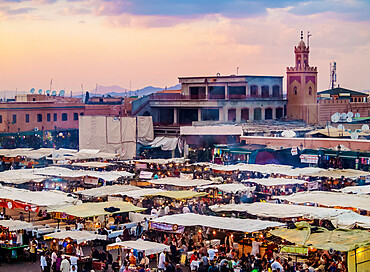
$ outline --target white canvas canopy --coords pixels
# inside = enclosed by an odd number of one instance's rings
[[[232,184],[218,184],[202,186],[198,187],[199,190],[203,190],[207,189],[212,188],[228,193],[233,193],[242,192],[253,191],[255,190],[255,186],[253,187],[248,187],[242,184],[238,183],[239,184],[236,183]]]
[[[30,159],[40,159],[44,157],[50,156],[53,152],[54,148],[42,148],[38,149],[26,148],[17,148],[15,149],[4,149],[0,150],[0,155],[7,157],[26,157]]]
[[[159,179],[149,180],[147,181],[153,184],[160,185],[169,185],[181,187],[194,187],[206,185],[214,183],[215,182],[210,180],[196,179],[179,178],[173,177],[169,177],[167,178],[163,178]]]
[[[74,205],[80,203],[76,196],[59,191],[54,190],[52,191],[31,191],[23,189],[19,189],[10,187],[0,186],[0,199],[15,200],[34,205],[39,206],[50,208],[54,208],[62,206],[70,205]]]
[[[216,205],[210,206],[210,209],[215,212],[245,212],[257,216],[279,218],[293,218],[304,217],[308,219],[323,219],[330,220],[335,227],[344,228],[352,228],[357,225],[366,228],[370,228],[370,217],[360,215],[350,210],[327,208],[309,206],[286,204],[280,204],[261,202],[257,202],[250,204],[238,204]]]
[[[104,168],[113,165],[112,163],[104,162],[92,161],[88,161],[90,162],[78,162],[72,163],[72,166],[84,167],[95,168]]]
[[[337,190],[343,193],[363,194],[370,194],[370,185],[366,185],[362,186],[350,186],[343,188],[339,190]]]
[[[145,252],[145,255],[149,256],[148,255],[160,253],[164,251],[169,251],[170,247],[167,245],[159,243],[154,242],[146,241],[139,239],[140,240],[132,241],[127,241],[115,243],[107,245],[107,250],[111,250],[119,248],[132,249],[134,249],[140,251]]]
[[[337,178],[338,179],[343,177],[352,179],[356,179],[360,177],[363,177],[370,176],[370,172],[360,171],[362,170],[348,169],[335,169],[329,168],[331,169],[323,169],[316,174],[313,175],[313,176]]]
[[[82,230],[84,231],[65,231],[57,232],[46,235],[44,235],[44,239],[59,239],[61,240],[69,238],[72,240],[76,240],[78,244],[85,242],[96,240],[106,240],[106,235],[99,235],[88,231]]]
[[[35,169],[19,169],[17,170],[10,170],[2,172],[0,172],[0,181],[6,183],[17,184],[21,184],[31,182],[40,182],[42,181],[46,178],[35,173]]]
[[[183,158],[171,158],[169,159],[147,159],[133,160],[133,162],[140,163],[156,164],[160,164],[165,165],[163,164],[178,163],[185,163],[186,160]]]
[[[285,200],[290,202],[302,204],[307,203],[316,203],[323,206],[332,207],[348,207],[361,209],[370,211],[370,196],[366,195],[357,195],[341,193],[334,192],[314,191],[310,192],[299,192],[291,195],[279,196],[275,196],[275,198]]]
[[[203,226],[218,229],[234,231],[247,232],[254,232],[266,229],[266,228],[283,226],[286,225],[278,222],[266,221],[250,219],[242,219],[222,217],[201,215],[192,213],[187,213],[185,214],[178,214],[160,217],[152,221],[156,222],[181,225],[182,226]]]
[[[135,199],[139,199],[145,197],[145,196],[149,196],[156,195],[160,193],[165,192],[164,190],[153,188],[147,188],[141,189],[141,188],[139,189],[125,192],[124,196],[125,195],[127,195],[127,196]]]
[[[35,173],[39,175],[48,176],[59,177],[72,178],[91,177],[100,178],[107,181],[114,181],[122,177],[131,177],[135,175],[126,171],[95,171],[77,170],[73,170],[63,167],[48,167],[46,168],[35,169]]]
[[[272,186],[281,186],[299,184],[303,184],[307,183],[307,181],[296,179],[278,178],[264,178],[260,179],[248,179],[241,181],[243,182],[252,183],[256,183],[265,186],[269,187]]]
[[[24,230],[32,229],[33,227],[32,223],[24,222],[26,221],[14,220],[0,220],[0,226],[4,227],[9,229],[9,231]]]
[[[179,145],[179,138],[177,137],[169,137],[159,136],[161,137],[157,137],[152,141],[140,141],[141,144],[145,146],[150,146],[153,148],[161,148],[161,150],[168,151],[175,150],[178,145]]]
[[[114,195],[125,195],[130,191],[141,190],[141,188],[135,186],[127,185],[114,185],[110,186],[105,186],[79,191],[77,193],[85,196],[94,197],[102,197]]]

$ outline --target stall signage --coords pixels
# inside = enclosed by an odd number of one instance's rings
[[[302,154],[300,155],[301,163],[306,163],[317,164],[318,162],[318,155],[310,155]]]
[[[280,249],[280,253],[285,253],[297,255],[308,255],[308,248],[306,247],[287,246],[286,246],[285,246]]]
[[[94,185],[98,185],[98,183],[99,179],[94,177],[86,177],[88,176],[84,177],[84,183],[87,184]]]
[[[10,200],[3,200],[1,201],[0,202],[0,207],[4,207],[10,209],[22,209],[27,212],[28,211],[37,212],[39,211],[39,207],[37,206],[24,203],[16,201]]]
[[[152,179],[150,178],[154,175],[153,174],[152,172],[145,171],[141,171],[140,174],[139,178],[142,179]]]
[[[298,147],[292,147],[291,151],[291,155],[296,156],[294,155],[298,155]]]
[[[180,226],[176,224],[170,224],[154,222],[150,222],[150,229],[152,229],[162,231],[178,233],[183,233],[184,231],[184,226]]]
[[[311,181],[313,182],[308,182],[308,189],[309,191],[314,190],[320,189],[319,188],[319,181]]]

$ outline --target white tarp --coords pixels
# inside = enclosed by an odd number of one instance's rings
[[[24,230],[32,229],[33,227],[32,223],[24,222],[26,221],[14,220],[0,220],[0,226],[1,226],[5,228],[9,228],[9,231]]]
[[[150,256],[148,255],[160,253],[164,251],[169,251],[170,247],[169,246],[164,244],[147,241],[146,241],[139,239],[140,240],[132,241],[126,241],[107,245],[107,250],[111,250],[119,248],[131,249],[135,249],[139,251],[145,252],[145,255]]]
[[[274,198],[285,200],[290,202],[302,204],[307,203],[316,203],[323,206],[332,207],[349,207],[361,209],[370,211],[370,195],[357,195],[341,193],[321,191],[312,191],[310,192],[299,192],[291,195],[283,196],[275,196]]]
[[[139,189],[125,192],[124,196],[125,195],[127,195],[127,196],[135,199],[139,199],[144,197],[147,196],[155,195],[159,193],[164,192],[164,190],[153,188],[146,188],[142,189]]]
[[[22,157],[26,157],[29,159],[40,159],[44,157],[50,156],[53,152],[54,148],[42,148],[38,149],[26,148],[17,148],[15,149],[2,149],[0,150],[0,154],[1,156],[10,157],[18,157],[18,156]]]
[[[103,197],[113,195],[125,195],[129,191],[140,190],[140,188],[138,187],[133,186],[129,185],[113,185],[111,186],[103,186],[95,188],[83,190],[75,193],[83,195],[85,196],[96,197]]]
[[[2,172],[0,172],[0,181],[6,183],[17,184],[21,184],[29,182],[40,182],[44,180],[45,178],[35,173],[35,169],[20,169],[16,170],[9,170]]]
[[[337,190],[343,193],[363,194],[370,194],[370,185],[366,185],[362,186],[350,186],[343,188],[339,190]]]
[[[180,135],[231,135],[239,135],[239,136],[243,135],[243,131],[242,126],[241,126],[222,125],[224,126],[181,126],[180,129]]]
[[[59,191],[54,190],[52,191],[31,191],[23,189],[19,189],[10,187],[0,186],[0,199],[4,199],[15,200],[39,206],[43,206],[49,208],[54,208],[62,206],[70,205],[74,205],[80,203],[76,196]]]
[[[356,225],[365,228],[370,228],[370,217],[360,215],[351,210],[328,208],[309,206],[286,204],[280,204],[261,202],[257,202],[250,204],[238,204],[216,205],[210,206],[210,209],[215,212],[245,212],[256,216],[280,218],[293,218],[304,217],[308,219],[323,219],[330,220],[335,227],[344,228],[352,228]]]
[[[133,160],[133,162],[140,163],[157,164],[162,164],[179,163],[185,163],[186,159],[182,158],[171,158],[169,159],[145,159]],[[130,163],[131,163],[131,161],[127,162]]]
[[[137,116],[137,136],[138,140],[143,141],[152,141],[154,138],[154,132],[152,118],[151,116]]]
[[[80,116],[79,123],[79,138],[80,148],[94,149],[98,149],[104,152],[118,154],[125,159],[132,159],[136,153],[136,131],[143,135],[148,135],[147,127],[141,127],[136,125],[136,118],[132,117],[120,117],[98,116]],[[149,117],[142,117],[151,119],[150,115]]]
[[[160,185],[167,185],[183,187],[195,187],[199,186],[208,185],[213,183],[215,182],[210,180],[196,179],[179,178],[173,177],[169,177],[167,178],[163,178],[159,179],[149,180],[147,181],[153,184]]]
[[[114,164],[106,162],[88,161],[90,162],[77,162],[72,164],[72,166],[84,167],[97,168],[104,168],[109,166],[114,165]]]
[[[106,240],[106,235],[100,235],[87,231],[83,230],[81,231],[65,231],[57,232],[46,235],[44,235],[44,239],[61,239],[61,240],[69,238],[73,240],[76,240],[78,244],[82,243],[83,242],[98,240]]]
[[[279,178],[263,178],[261,179],[247,179],[242,181],[242,182],[249,183],[256,183],[265,186],[269,187],[270,186],[282,186],[298,184],[304,184],[308,182],[304,180],[295,179]]]
[[[98,171],[76,170],[72,170],[67,168],[61,167],[46,167],[48,168],[43,168],[35,169],[35,173],[39,175],[59,177],[73,178],[86,177],[84,176],[91,177],[100,178],[107,181],[114,181],[121,177],[132,177],[135,175],[134,174],[124,171]]]
[[[266,229],[267,228],[284,226],[285,224],[277,222],[259,220],[249,219],[243,219],[223,217],[201,215],[192,213],[187,213],[185,214],[178,214],[160,217],[152,221],[156,222],[181,225],[182,226],[203,226],[218,229],[234,231],[248,232],[254,232]]]
[[[159,136],[161,137],[157,137],[152,141],[150,142],[141,140],[140,143],[145,146],[151,146],[152,148],[156,148],[160,147],[162,151],[170,151],[175,150],[179,143],[179,138],[177,137],[169,137]]]
[[[227,193],[234,193],[241,192],[254,191],[255,189],[255,187],[248,187],[242,184],[238,183],[239,184],[233,183],[235,184],[218,184],[202,186],[198,187],[199,190],[204,190],[209,188],[213,188]]]

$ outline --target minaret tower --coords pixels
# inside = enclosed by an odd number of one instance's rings
[[[306,46],[303,40],[303,31],[301,31],[301,39],[297,46],[294,47],[295,57],[295,67],[287,67],[287,117],[290,119],[298,119],[310,124],[317,124],[318,122],[317,86],[317,67],[313,67],[309,66],[309,46]],[[308,31],[307,40],[307,44],[309,44],[309,38],[311,35]]]

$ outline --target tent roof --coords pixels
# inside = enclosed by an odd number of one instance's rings
[[[185,163],[186,159],[182,158],[172,158],[168,159],[148,159],[132,160],[132,162],[139,163],[159,164],[179,163]],[[129,162],[131,162],[130,160]]]
[[[365,185],[363,186],[348,186],[337,191],[339,191],[343,193],[363,194],[370,194],[370,185]]]
[[[174,224],[185,226],[203,226],[218,229],[245,232],[254,232],[266,229],[266,228],[283,226],[286,225],[278,222],[266,221],[250,219],[242,219],[222,217],[201,215],[192,213],[187,213],[183,214],[178,214],[160,217],[152,221],[156,222]]]
[[[36,174],[35,169],[20,169],[16,170],[9,170],[2,172],[0,172],[0,181],[5,182],[3,183],[20,184],[31,182],[40,182],[42,181],[46,178],[44,177]]]
[[[162,185],[169,185],[181,187],[195,187],[199,186],[208,185],[214,183],[214,181],[201,179],[191,179],[183,178],[169,177],[167,178],[163,178],[159,179],[149,180],[147,181],[153,184]]]
[[[361,209],[366,210],[370,210],[370,196],[366,195],[354,195],[342,193],[321,191],[312,191],[308,192],[299,192],[291,195],[281,196],[275,196],[275,198],[282,199],[290,202],[303,204],[306,203],[316,203],[323,206],[332,207],[348,207]]]
[[[152,196],[157,194],[158,193],[166,192],[164,190],[153,188],[142,188],[144,189],[138,188],[140,189],[125,192],[124,195],[126,195],[129,197],[136,199],[142,198],[146,196]]]
[[[101,197],[113,195],[125,195],[129,191],[133,191],[140,190],[140,188],[135,186],[127,185],[114,185],[110,186],[103,186],[95,188],[83,190],[75,193],[79,194],[92,197]]]
[[[46,235],[44,235],[44,239],[65,239],[69,238],[73,240],[76,240],[78,244],[89,241],[98,240],[106,240],[106,235],[100,235],[87,231],[83,230],[81,231],[65,231],[57,232]]]
[[[78,162],[72,163],[72,166],[84,167],[99,168],[104,168],[115,164],[112,163],[104,162],[90,161],[88,162]]]
[[[297,229],[288,229],[280,228],[275,230],[271,230],[270,233],[274,235],[282,238],[296,244],[304,246],[311,246],[318,249],[328,250],[332,248],[337,251],[345,252],[353,250],[360,247],[370,245],[370,232],[363,230],[348,230],[338,229],[331,231],[323,228],[319,228],[319,232],[311,233],[310,227],[307,222],[300,222],[296,224],[300,227]]]
[[[33,227],[32,223],[24,222],[26,221],[14,220],[0,220],[0,226],[1,226],[5,228],[9,228],[10,231],[13,231],[27,229],[32,229]]]
[[[364,228],[370,228],[370,217],[360,215],[351,210],[318,207],[287,204],[280,204],[261,202],[256,202],[251,204],[238,204],[216,205],[210,206],[210,209],[215,212],[224,212],[228,211],[243,212],[258,216],[280,218],[291,218],[304,217],[308,219],[322,219],[331,220],[334,226],[342,228],[352,228],[357,225]]]
[[[188,190],[184,190],[180,191],[164,191],[152,194],[149,195],[155,196],[159,196],[171,198],[176,199],[188,199],[205,196],[208,194],[203,192],[199,192]]]
[[[238,183],[234,183],[232,184],[218,184],[202,186],[198,187],[199,190],[204,190],[210,188],[214,188],[227,193],[232,193],[250,191],[254,191],[255,189],[255,187],[248,187],[242,184]]]
[[[278,178],[263,178],[261,179],[248,179],[241,181],[244,182],[248,182],[260,184],[264,186],[280,186],[298,184],[302,184],[307,183],[307,181],[298,179],[294,179]]]
[[[21,201],[22,202],[39,206],[45,206],[51,209],[61,206],[69,205],[73,205],[81,202],[75,196],[59,191],[54,190],[50,191],[31,191],[23,189],[11,188],[13,187],[0,186],[0,199],[5,199]]]
[[[139,251],[144,251],[146,255],[149,255],[163,252],[164,251],[169,251],[170,247],[169,246],[164,244],[147,241],[142,240],[138,239],[140,240],[132,241],[126,241],[107,245],[107,250],[111,250],[123,247],[123,248],[130,249],[135,249]]]
[[[312,176],[339,178],[340,178],[343,176],[346,178],[356,179],[360,177],[370,176],[370,172],[363,171],[359,170],[351,169],[334,169],[331,168],[327,169],[323,169],[321,170],[317,173]]]
[[[69,215],[82,218],[113,214],[114,213],[135,212],[147,210],[144,208],[137,207],[131,203],[127,202],[119,201],[109,201],[105,202],[84,203],[77,205],[65,207],[61,207],[52,211],[55,212],[63,212]],[[116,212],[108,212],[103,209],[110,207],[115,207],[121,209]]]
[[[40,159],[44,157],[46,157],[52,154],[54,149],[52,148],[42,148],[38,149],[26,148],[17,148],[15,149],[1,149],[0,151],[0,155],[7,157],[18,157],[18,156],[22,157],[26,157],[30,159]]]

